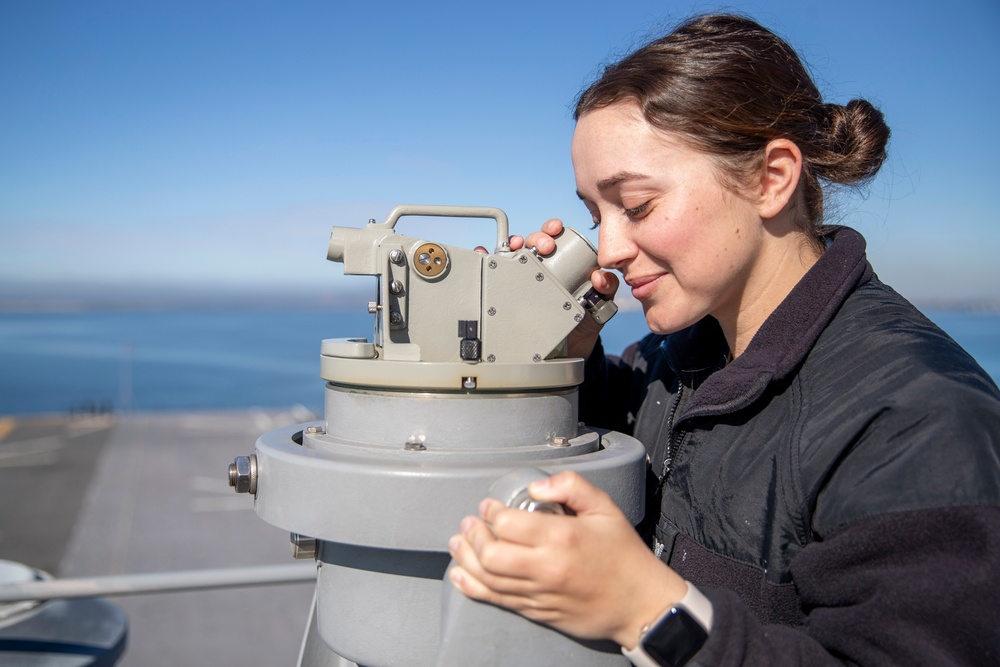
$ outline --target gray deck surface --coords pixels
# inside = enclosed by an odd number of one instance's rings
[[[257,411],[240,412],[139,414],[121,418],[104,417],[28,419],[0,418],[0,558],[23,562],[62,577],[74,577],[292,563],[287,532],[265,523],[254,514],[252,496],[232,492],[225,472],[235,456],[252,454],[257,436],[277,427],[314,419],[308,415]],[[127,613],[130,623],[129,647],[119,664],[123,667],[295,665],[314,589],[310,583],[278,586],[129,596],[113,600]]]

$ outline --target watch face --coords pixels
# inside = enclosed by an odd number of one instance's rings
[[[675,608],[652,627],[642,638],[642,644],[644,651],[660,664],[666,667],[680,667],[688,662],[700,649],[707,639],[707,631],[685,609]]]

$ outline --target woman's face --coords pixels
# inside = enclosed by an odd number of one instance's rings
[[[602,267],[618,270],[643,306],[650,329],[661,334],[683,329],[708,315],[714,315],[723,325],[734,324],[747,296],[748,287],[761,250],[763,227],[757,208],[752,202],[720,184],[720,170],[705,154],[684,144],[678,137],[656,129],[643,119],[636,104],[621,103],[585,113],[578,121],[571,146],[578,193],[599,226],[599,260]]]

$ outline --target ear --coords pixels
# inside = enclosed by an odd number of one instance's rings
[[[760,175],[758,209],[762,218],[769,219],[781,213],[792,200],[797,189],[801,174],[803,161],[801,151],[795,143],[787,139],[781,138],[770,141],[765,148],[764,158],[761,167]]]

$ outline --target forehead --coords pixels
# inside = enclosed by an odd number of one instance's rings
[[[637,103],[629,101],[625,101],[592,110],[584,114],[578,119],[573,138],[573,147],[589,142],[619,138],[624,135],[641,135],[650,133],[655,130],[645,119]]]
[[[637,104],[633,102],[622,102],[589,111],[579,118],[573,136],[571,156],[578,178],[599,180],[607,177],[609,171],[642,171],[659,168],[679,160],[688,161],[696,157],[691,153],[701,153],[691,147],[678,135],[655,127],[646,120]]]
[[[589,111],[580,117],[575,128],[572,141],[571,152],[574,163],[579,159],[594,159],[595,157],[617,155],[621,157],[652,152],[680,153],[701,152],[696,149],[678,133],[673,133],[650,124],[645,118],[637,103],[629,100]]]

